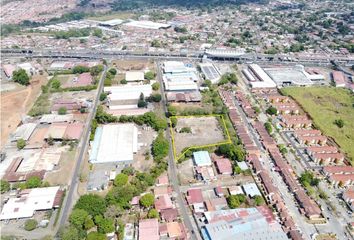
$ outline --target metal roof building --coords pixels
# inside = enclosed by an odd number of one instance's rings
[[[261,196],[261,194],[256,184],[254,183],[250,183],[248,184],[244,184],[242,187],[247,196],[253,197],[257,195]]]
[[[172,25],[168,24],[159,23],[150,21],[149,21],[131,21],[123,25],[130,27],[135,27],[147,29],[151,29],[156,30],[164,28],[168,28]]]
[[[217,83],[220,79],[220,73],[218,69],[211,63],[200,63],[199,65],[203,74],[204,74],[206,80],[210,80],[213,83]]]
[[[25,141],[29,140],[29,139],[34,131],[37,125],[38,124],[32,123],[27,123],[18,127],[11,137],[11,141],[16,141],[20,139],[24,139]]]
[[[137,152],[138,148],[138,131],[137,127],[133,124],[114,124],[110,125],[105,125],[96,129],[95,137],[91,147],[89,162],[94,163],[110,163],[114,162],[118,164],[128,165],[133,162],[133,154]]]
[[[148,84],[144,85],[128,85],[120,86],[104,87],[104,92],[105,92],[109,93],[108,98],[110,101],[125,100],[135,100],[139,99],[141,93],[143,93],[145,97],[146,96],[150,96],[152,92],[152,88],[151,85]]]
[[[198,151],[193,153],[193,157],[194,159],[195,165],[200,166],[211,166],[212,162],[208,151]]]
[[[17,198],[10,198],[3,208],[0,216],[0,220],[16,219],[32,217],[36,211],[43,210],[47,210],[59,207],[63,193],[60,189],[60,186],[55,186],[57,187],[38,188],[22,190]]]

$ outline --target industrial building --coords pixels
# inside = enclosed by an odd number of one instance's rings
[[[245,76],[246,76],[252,88],[274,88],[277,86],[276,85],[272,79],[270,77],[259,65],[255,64],[250,64],[249,66],[249,70]],[[252,78],[248,76],[252,74]]]
[[[147,84],[145,85],[126,85],[118,86],[104,87],[104,92],[108,93],[108,101],[112,101],[131,100],[138,100],[140,96],[141,92],[142,93],[146,96],[150,96],[152,92],[152,88],[151,85]]]
[[[202,233],[203,239],[210,240],[244,239],[261,240],[265,239],[284,240],[288,239],[288,238],[278,222],[274,218],[272,211],[264,205],[264,207],[250,208],[242,208],[226,210],[213,211],[204,213],[207,223],[202,229]]]
[[[158,23],[150,21],[131,21],[124,24],[122,25],[129,27],[133,27],[147,29],[155,30],[162,29],[166,29],[172,26],[169,24]]]
[[[32,217],[35,213],[37,211],[54,209],[59,207],[63,196],[63,192],[58,185],[54,187],[40,188],[29,189],[23,190],[15,197],[9,199],[4,205],[0,216],[0,220],[5,220],[27,218]]]
[[[91,148],[89,160],[90,162],[95,164],[102,163],[116,163],[116,165],[128,166],[133,163],[133,159],[134,153],[137,153],[138,149],[138,131],[137,127],[133,124],[112,124],[110,125],[105,125],[96,129],[95,138],[91,145]]]
[[[27,123],[18,127],[15,132],[11,135],[11,141],[14,142],[20,139],[22,139],[26,141],[28,141],[35,129],[37,125],[38,124],[32,123]]]
[[[205,80],[210,80],[213,84],[217,83],[220,79],[221,75],[219,71],[212,63],[208,62],[206,63],[200,63],[199,65],[201,70],[204,75]]]
[[[199,167],[206,166],[211,166],[212,164],[210,156],[208,151],[198,151],[193,153],[193,157],[195,165]]]
[[[164,86],[166,91],[178,91],[182,92],[189,91],[198,91],[198,87],[197,82],[199,81],[199,77],[195,68],[186,65],[182,62],[174,61],[167,61],[163,63],[163,72],[164,70],[163,78]]]

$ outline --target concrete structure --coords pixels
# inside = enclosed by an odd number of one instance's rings
[[[59,186],[56,187],[38,188],[22,190],[17,196],[8,200],[3,207],[0,217],[0,220],[18,219],[23,218],[27,218],[32,217],[35,213],[37,211],[54,209],[60,207],[61,199],[63,195],[63,191],[61,191]]]
[[[259,65],[255,64],[250,64],[249,67],[250,71],[255,77],[258,81],[250,82],[251,87],[254,88],[274,88],[277,86],[272,79]]]
[[[200,167],[203,166],[211,166],[211,159],[208,151],[199,151],[197,152],[193,152],[193,157],[195,165]]]
[[[119,165],[128,165],[132,164],[133,160],[133,155],[137,152],[138,148],[138,131],[137,127],[133,124],[113,124],[111,125],[105,125],[96,129],[95,138],[91,145],[91,148],[89,161],[92,163],[115,163]]]
[[[313,83],[309,78],[311,75],[307,73],[302,65],[297,65],[293,67],[286,67],[266,68],[265,71],[279,87],[291,85],[300,86],[308,86],[313,84]]]
[[[196,69],[192,67],[187,67],[183,62],[173,61],[168,61],[163,63],[163,68],[164,72],[163,76],[163,80],[166,91],[196,91],[198,90],[198,86],[196,82],[200,81],[199,80]]]
[[[125,76],[125,80],[129,82],[136,81],[143,81],[144,79],[144,72],[140,71],[130,71],[126,72]]]
[[[104,87],[104,92],[109,93],[108,98],[108,102],[112,101],[131,100],[138,100],[139,98],[141,93],[143,93],[146,97],[151,95],[152,91],[152,89],[151,85],[147,84],[148,85],[125,85],[108,87]]]

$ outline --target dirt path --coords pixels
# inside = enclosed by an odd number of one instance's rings
[[[21,121],[21,119],[30,109],[33,105],[41,90],[41,85],[46,83],[47,79],[46,76],[37,75],[32,78],[32,84],[26,88],[20,87],[16,88],[14,91],[6,92],[1,92],[1,109],[0,113],[1,117],[1,148],[8,139],[9,135],[13,132]]]

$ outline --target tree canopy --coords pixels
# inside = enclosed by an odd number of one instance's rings
[[[82,195],[77,202],[74,207],[74,209],[81,209],[86,210],[88,214],[92,216],[101,215],[106,211],[106,206],[105,202],[103,198],[95,194],[84,194],[86,195]]]
[[[145,207],[146,208],[151,207],[154,203],[154,195],[150,193],[146,193],[148,194],[143,195],[140,199],[139,201],[141,206]]]
[[[121,173],[119,174],[115,177],[114,184],[116,186],[123,186],[127,184],[128,180],[128,175],[124,174],[125,173]]]
[[[29,80],[30,80],[29,76],[28,75],[24,69],[20,69],[18,70],[13,72],[13,74],[12,78],[14,81],[15,82],[20,83],[18,84],[24,85],[26,86],[30,84]]]
[[[8,181],[4,180],[1,179],[0,182],[0,192],[3,193],[4,193],[10,190],[10,185]]]
[[[160,132],[152,144],[152,154],[155,160],[160,160],[167,156],[169,151],[169,143],[167,139],[163,136],[163,132]]]

